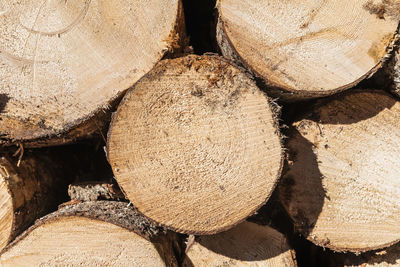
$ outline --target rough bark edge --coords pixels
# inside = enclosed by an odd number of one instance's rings
[[[35,224],[29,228],[3,249],[0,253],[2,255],[15,246],[22,240],[26,238],[32,231],[41,226],[49,223],[56,222],[59,218],[66,217],[81,217],[110,223],[130,231],[153,243],[160,256],[164,261],[167,266],[177,266],[177,257],[176,253],[179,248],[174,247],[179,243],[179,239],[177,235],[167,231],[163,228],[153,224],[138,213],[126,203],[113,201],[92,201],[71,205],[67,205],[55,212],[45,216],[35,222]]]
[[[325,97],[342,92],[355,86],[365,79],[369,78],[377,72],[390,57],[392,52],[395,48],[395,43],[399,40],[400,24],[399,26],[391,39],[390,43],[386,48],[386,53],[374,67],[362,76],[353,82],[338,88],[329,90],[319,91],[294,90],[290,88],[286,88],[265,79],[257,72],[252,68],[249,65],[240,55],[236,50],[228,37],[224,23],[220,14],[220,10],[221,0],[217,0],[216,8],[217,16],[217,24],[216,28],[217,38],[217,42],[224,57],[229,58],[237,64],[247,69],[254,77],[257,81],[260,87],[274,97],[284,102],[292,102],[309,100],[311,99]]]
[[[243,219],[231,225],[211,231],[189,231],[182,229],[168,226],[160,223],[148,217],[137,208],[135,208],[140,215],[156,225],[160,225],[166,229],[183,234],[194,235],[211,235],[228,230],[245,221],[249,217],[255,214],[261,207],[265,205],[270,198],[277,187],[281,178],[285,159],[284,153],[285,149],[283,145],[283,136],[280,131],[279,118],[281,110],[279,105],[256,85],[254,78],[242,67],[237,65],[230,60],[217,55],[213,53],[207,53],[201,56],[197,55],[189,55],[175,59],[165,59],[156,64],[152,71],[143,76],[137,83],[144,79],[148,78],[157,67],[161,64],[165,65],[172,60],[181,60],[186,57],[187,61],[181,61],[188,67],[190,67],[193,61],[205,58],[216,59],[242,71],[242,72],[254,85],[267,100],[272,115],[273,125],[275,129],[275,134],[277,134],[279,138],[281,151],[281,160],[280,164],[274,185],[270,192],[262,203],[253,210]],[[111,119],[111,121],[107,135],[107,139],[106,154],[108,162],[110,163],[109,156],[109,144],[112,130],[113,130],[115,121]],[[120,105],[124,105],[126,99],[125,97],[121,100]],[[126,197],[127,195],[121,186],[121,190]],[[134,90],[134,85],[133,87],[128,90]]]
[[[358,254],[372,251],[377,250],[385,249],[394,245],[400,242],[400,239],[379,246],[362,248],[341,248],[333,246],[325,240],[320,238],[311,238],[309,234],[307,234],[308,229],[304,229],[304,226],[297,224],[295,220],[291,215],[287,208],[283,203],[281,195],[280,190],[278,190],[278,198],[283,208],[293,224],[294,230],[299,233],[305,238],[309,241],[318,246],[323,248],[327,248],[335,252],[342,253],[349,253]],[[306,111],[300,113],[294,121],[296,122],[302,119],[316,119],[315,111],[323,107],[328,103],[334,101],[339,101],[343,100],[346,96],[354,94],[363,93],[367,93],[378,94],[392,98],[396,100],[391,94],[387,92],[382,90],[362,89],[355,89],[357,90],[346,91],[323,99],[319,99],[314,103],[309,106]],[[293,152],[292,154],[288,148],[285,157],[285,162],[282,174],[281,181],[289,168],[288,161],[289,158],[293,157]],[[290,137],[295,130],[296,132],[296,127],[290,126],[286,133]]]
[[[73,121],[66,125],[63,130],[55,132],[51,134],[45,134],[33,139],[10,139],[9,137],[0,135],[0,146],[9,146],[21,143],[25,146],[35,148],[60,145],[72,143],[79,140],[91,138],[98,135],[102,136],[102,131],[109,123],[111,119],[111,110],[116,107],[121,99],[130,87],[123,90],[113,97],[108,100],[108,102],[98,109],[93,111],[86,116]],[[165,56],[172,57],[175,53],[180,54],[188,43],[188,39],[186,36],[186,31],[184,13],[182,0],[178,0],[178,7],[176,13],[176,18],[174,27],[165,42],[168,43],[168,48],[161,52],[157,61],[160,61]],[[140,80],[139,78],[135,83]]]

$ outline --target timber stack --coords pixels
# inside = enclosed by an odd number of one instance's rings
[[[0,5],[0,265],[5,266],[356,266],[400,266],[400,60],[399,39],[400,3],[396,0],[314,0],[310,1],[222,0],[195,3],[189,0],[33,1],[4,0]]]

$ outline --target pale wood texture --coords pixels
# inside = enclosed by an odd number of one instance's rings
[[[118,184],[137,209],[153,220],[179,232],[199,234],[210,234],[225,230],[242,221],[266,202],[274,188],[281,171],[282,148],[273,109],[267,96],[258,89],[253,81],[239,69],[231,65],[218,57],[210,56],[189,56],[160,62],[153,70],[136,84],[126,95],[113,118],[108,135],[108,156]]]
[[[168,52],[178,48],[184,33],[184,19],[180,0],[153,0],[145,1],[121,0],[101,1],[95,0],[73,1],[52,0],[32,1],[2,0],[0,4],[0,109],[0,125],[1,143],[23,142],[45,144],[42,139],[49,140],[50,144],[68,142],[80,137],[89,135],[98,129],[104,115],[103,111],[108,109],[109,105],[146,73]]]
[[[303,116],[292,125],[287,144],[289,150],[288,169],[279,188],[281,201],[293,220],[297,229],[311,241],[334,250],[358,252],[386,247],[400,240],[400,180],[399,176],[400,170],[400,103],[386,92],[365,90],[351,92],[326,100],[322,100],[310,108],[311,112]]]
[[[55,162],[49,159],[46,155],[37,153],[38,154],[25,155],[18,167],[16,160],[7,156],[0,157],[0,251],[4,247],[38,218],[56,208],[58,203],[57,200],[63,187],[66,189],[66,181],[63,181],[63,177],[55,166]]]
[[[291,267],[297,266],[295,261],[294,254],[287,243],[286,238],[279,232],[267,226],[262,226],[248,222],[243,222],[234,228],[222,233],[210,236],[204,236],[196,237],[196,241],[187,248],[186,256],[183,262],[183,267],[220,266],[236,266]]]
[[[223,55],[245,66],[257,76],[265,81],[270,88],[271,93],[286,100],[302,99],[329,95],[353,86],[361,80],[376,71],[381,64],[382,59],[386,57],[393,43],[400,16],[400,3],[395,0],[351,0],[347,1],[327,0],[300,1],[262,0],[219,0],[217,4],[219,15],[217,30],[217,38]]]
[[[98,201],[96,202],[87,202],[70,206],[66,206],[58,211],[41,219],[13,242],[3,251],[0,257],[1,266],[139,266],[178,266],[173,250],[173,240],[168,240],[175,235],[167,235],[161,228],[157,228],[137,213],[125,203],[110,201]]]

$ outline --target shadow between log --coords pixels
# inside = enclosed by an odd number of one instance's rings
[[[0,113],[2,113],[5,108],[7,104],[10,99],[10,97],[6,94],[0,94]]]
[[[286,166],[284,175],[278,186],[279,194],[279,198],[283,206],[288,213],[294,224],[295,229],[301,233],[306,237],[311,233],[320,214],[324,204],[325,198],[328,198],[322,184],[323,176],[318,167],[318,160],[313,150],[314,145],[302,136],[296,129],[292,129],[287,146],[289,150],[287,156]]]

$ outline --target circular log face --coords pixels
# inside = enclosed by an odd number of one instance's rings
[[[210,236],[203,236],[197,237],[195,242],[189,247],[183,262],[183,267],[204,266],[248,266],[267,267],[272,266],[293,267],[297,264],[293,261],[293,256],[285,238],[281,233],[267,226],[261,226],[253,223],[245,222],[228,231]]]
[[[275,119],[267,98],[242,71],[216,57],[205,57],[189,56],[184,58],[163,61],[135,85],[127,94],[115,114],[109,131],[108,150],[109,159],[117,181],[129,199],[146,216],[174,230],[186,233],[209,234],[224,230],[238,223],[254,212],[269,198],[280,173],[282,152],[279,135],[275,126]]]
[[[161,1],[113,0],[109,1],[97,0],[53,0],[33,1],[1,0],[0,7],[0,133],[4,140],[25,140],[57,135],[81,124],[103,109],[107,108],[108,104],[152,68],[174,42],[174,31],[180,6],[179,0],[169,0]]]
[[[339,251],[349,251],[358,252],[385,247],[400,240],[400,136],[400,103],[386,92],[357,91],[334,98],[327,102],[323,101],[314,107],[312,113],[294,124],[287,144],[291,157],[279,191],[282,202],[298,229],[310,240],[317,244]]]
[[[232,52],[239,61],[273,86],[277,87],[288,93],[294,93],[296,98],[324,96],[351,87],[367,75],[372,72],[386,54],[386,49],[394,37],[400,17],[400,5],[398,1],[360,0],[339,1],[334,0],[290,1],[274,0],[219,0],[219,25],[218,30],[223,32],[219,42],[222,50],[228,56]]]
[[[2,266],[166,266],[153,244],[132,231],[110,223],[82,217],[76,217],[72,216],[59,218],[55,221],[47,222],[34,228],[26,235],[1,255],[0,262]]]

